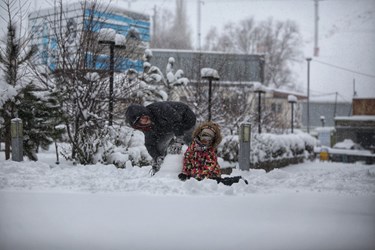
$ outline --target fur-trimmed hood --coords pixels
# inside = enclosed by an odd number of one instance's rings
[[[211,121],[206,121],[197,126],[192,134],[193,138],[199,137],[198,136],[204,128],[209,128],[215,132],[215,136],[213,141],[212,146],[215,148],[219,145],[222,140],[221,130],[219,125],[218,124]]]

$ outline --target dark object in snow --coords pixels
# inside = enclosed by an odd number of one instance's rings
[[[223,183],[225,185],[230,186],[235,183],[238,183],[241,179],[246,183],[244,184],[248,184],[248,181],[241,176],[236,176],[232,177],[226,177],[222,178],[222,177],[213,178],[213,180],[216,180],[218,184],[221,183]],[[181,181],[185,181],[190,178],[189,176],[183,173],[180,173],[178,176],[178,177]],[[199,178],[198,180],[200,181]]]
[[[153,168],[154,174],[159,170],[164,157],[167,153],[168,147],[175,143],[180,145],[181,147],[184,142],[188,146],[192,139],[192,133],[194,129],[196,121],[196,117],[193,111],[186,104],[179,102],[163,101],[165,102],[156,102],[146,106],[135,104],[129,106],[126,111],[126,122],[132,127],[143,132],[145,136],[145,145],[149,153],[153,159]],[[178,148],[177,144],[174,148]]]
[[[228,177],[220,178],[216,178],[217,183],[223,183],[225,185],[230,186],[235,183],[238,183],[241,179],[246,183],[244,184],[248,184],[248,181],[241,176],[236,176],[232,177]]]
[[[178,176],[178,178],[182,181],[184,181],[190,178],[189,176],[183,173],[180,173]]]
[[[221,174],[230,175],[232,172],[234,170],[230,167],[226,167],[228,168],[221,168]]]

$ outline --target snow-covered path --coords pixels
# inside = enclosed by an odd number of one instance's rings
[[[249,182],[249,186],[242,183],[228,187],[209,180],[199,182],[194,180],[179,182],[172,167],[178,165],[179,156],[167,157],[163,170],[153,177],[148,176],[149,167],[121,169],[99,164],[91,166],[75,166],[64,162],[56,167],[47,155],[42,155],[39,162],[16,162],[0,160],[0,249],[24,250],[35,249],[198,249],[206,250],[215,249],[285,249],[290,250],[375,249],[375,173],[375,165],[309,162],[271,171],[253,170],[249,172],[234,171],[234,175],[243,175]]]
[[[375,245],[375,196],[341,196],[317,193],[271,194],[265,195],[255,194],[248,196],[172,196],[121,194],[53,193],[0,191],[1,208],[0,249],[154,249],[287,249],[291,250],[316,249],[372,249]]]

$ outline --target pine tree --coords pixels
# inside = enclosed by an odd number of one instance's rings
[[[64,131],[59,125],[63,123],[63,115],[55,92],[38,89],[33,85],[30,85],[24,89],[23,99],[18,106],[18,113],[23,122],[24,136],[24,154],[31,160],[38,161],[37,154],[39,147],[46,150],[55,141],[61,138],[61,136]]]
[[[2,3],[8,14],[8,26],[7,39],[4,43],[3,50],[0,51],[0,66],[3,74],[6,91],[0,92],[0,108],[2,135],[5,139],[5,151],[6,159],[10,159],[11,138],[10,125],[13,118],[17,117],[21,119],[23,123],[24,154],[31,160],[37,160],[36,153],[39,147],[46,148],[56,139],[61,135],[62,131],[55,128],[61,121],[62,116],[60,112],[60,108],[54,93],[47,91],[39,86],[39,83],[32,80],[28,64],[36,53],[37,49],[33,46],[29,46],[30,38],[28,34],[21,35],[18,29],[22,30],[22,27],[16,28],[16,13],[20,12],[15,6],[16,1],[8,0],[4,0]],[[18,15],[22,19],[23,15]]]
[[[22,99],[22,95],[25,87],[29,84],[27,77],[27,63],[36,52],[36,47],[28,47],[28,39],[24,37],[20,38],[16,36],[16,26],[13,24],[11,12],[12,3],[6,0],[6,5],[9,15],[7,35],[7,39],[5,43],[5,49],[0,51],[0,66],[2,71],[3,71],[5,83],[7,89],[0,97],[0,114],[2,118],[2,126],[1,124],[2,131],[5,141],[5,158],[10,159],[10,153],[11,135],[10,131],[11,119],[17,117],[18,108],[17,103]]]

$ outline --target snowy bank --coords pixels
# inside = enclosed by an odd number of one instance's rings
[[[180,182],[176,174],[181,167],[182,155],[167,156],[161,171],[151,178],[149,174],[150,166],[120,169],[112,165],[76,165],[63,161],[56,166],[53,151],[39,156],[40,162],[16,162],[0,159],[0,250],[39,250],[62,249],[70,250],[93,249],[111,249],[168,250],[181,249],[207,250],[234,249],[283,250],[374,249],[375,189],[375,165],[310,162],[274,170],[268,173],[263,170],[252,170],[248,172],[234,171],[233,175],[243,175],[249,182],[249,186],[242,183],[228,187],[209,180]]]
[[[98,193],[96,192],[136,193],[166,195],[229,195],[240,196],[258,193],[301,192],[324,192],[355,195],[375,195],[375,165],[330,163],[310,162],[273,170],[267,174],[264,170],[239,171],[235,169],[231,175],[241,175],[248,180],[249,185],[241,183],[229,187],[212,180],[197,181],[193,179],[182,182],[176,177],[182,167],[182,155],[167,156],[160,172],[151,178],[149,172],[151,167],[130,167],[123,169],[117,168],[113,165],[79,165],[75,166],[67,164],[56,165],[52,163],[34,162],[24,162],[2,161],[0,169],[0,189],[5,190],[61,191]]]

